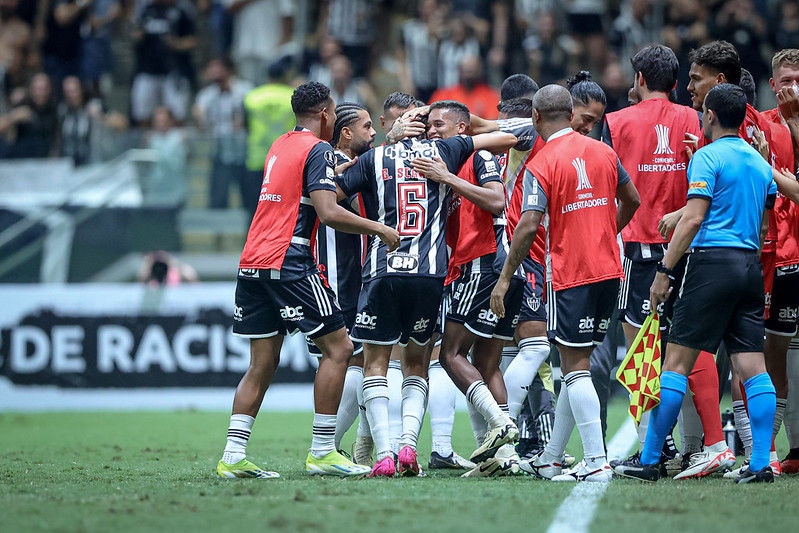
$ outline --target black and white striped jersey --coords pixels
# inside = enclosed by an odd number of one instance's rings
[[[447,139],[406,139],[392,145],[377,147],[359,157],[358,162],[338,178],[339,186],[349,196],[361,191],[367,218],[378,221],[396,229],[400,233],[401,243],[399,249],[390,253],[380,239],[375,236],[370,237],[363,269],[363,281],[386,275],[417,275],[442,278],[446,277],[448,258],[445,240],[445,229],[450,191],[445,185],[429,180],[412,168],[412,160],[421,157],[441,157],[451,173],[456,174],[473,150],[473,140],[467,136],[457,136]]]

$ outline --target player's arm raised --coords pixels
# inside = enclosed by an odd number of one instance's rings
[[[444,184],[450,187],[456,192],[480,208],[490,212],[495,215],[501,214],[505,207],[505,194],[504,187],[501,182],[489,182],[481,186],[475,185],[449,172],[442,158],[436,157],[434,158],[418,158],[412,161],[413,168],[419,171],[427,178],[433,181]]]
[[[336,192],[325,190],[316,190],[309,193],[320,222],[336,230],[348,233],[372,235],[376,235],[386,244],[390,252],[399,248],[400,238],[396,230],[378,222],[363,218],[350,212],[339,205]]]
[[[799,182],[794,174],[788,169],[773,169],[773,177],[780,193],[787,197],[795,203],[799,204]]]
[[[495,154],[504,152],[511,148],[517,144],[517,139],[513,134],[497,131],[493,132],[479,134],[472,137],[475,151],[482,149],[487,150]]]

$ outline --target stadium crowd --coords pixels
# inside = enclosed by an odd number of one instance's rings
[[[741,1],[422,1],[154,0],[0,0],[0,158],[70,157],[79,166],[106,157],[93,140],[113,132],[147,132],[141,139],[163,155],[162,182],[181,176],[186,131],[198,130],[211,139],[209,207],[228,207],[230,183],[238,184],[242,203],[254,215],[239,267],[233,332],[251,339],[251,363],[234,396],[227,442],[216,472],[223,477],[279,478],[247,458],[246,445],[287,334],[301,330],[321,359],[315,385],[312,444],[305,465],[310,474],[381,477],[421,475],[416,445],[425,411],[429,409],[434,441],[428,468],[464,469],[467,478],[526,473],[555,481],[608,482],[613,474],[649,481],[724,473],[739,483],[772,482],[777,475],[799,472],[799,411],[788,394],[798,375],[787,356],[797,329],[799,250],[795,149],[799,142],[799,1]],[[638,425],[642,451],[612,465],[606,456],[603,414],[610,368],[600,347],[613,320],[621,320],[628,346],[635,343],[650,314],[662,314],[664,362],[659,405]],[[747,458],[738,468],[721,430],[715,357],[722,343],[733,364],[735,419]],[[477,446],[467,461],[450,443],[456,389],[466,396]],[[556,406],[548,357],[555,345],[564,375]],[[581,436],[584,457],[575,465],[564,449],[575,427]],[[784,422],[792,449],[780,462],[772,439]],[[351,459],[341,452],[341,438],[357,417],[359,425]],[[780,106],[761,114],[755,107],[769,86]],[[680,451],[670,438],[680,413]],[[519,443],[522,421],[534,427]],[[380,115],[381,140],[371,121]]]

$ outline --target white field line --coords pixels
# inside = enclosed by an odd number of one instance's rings
[[[610,483],[599,483],[583,482],[576,485],[570,494],[562,503],[556,512],[554,518],[547,531],[549,533],[579,533],[588,532],[597,506]],[[637,440],[637,433],[635,425],[631,418],[626,417],[624,422],[607,446],[608,460],[625,457]]]

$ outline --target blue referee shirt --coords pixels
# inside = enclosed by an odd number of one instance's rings
[[[735,135],[720,138],[697,151],[690,161],[687,174],[689,182],[687,198],[705,198],[711,201],[704,220],[692,243],[691,247],[724,247],[757,250],[760,245],[760,230],[764,208],[773,206],[777,189],[772,177],[772,169],[759,153],[744,140]]]

